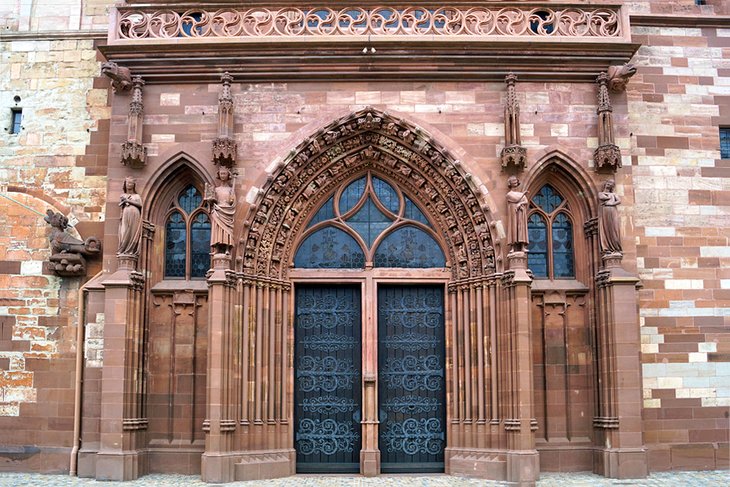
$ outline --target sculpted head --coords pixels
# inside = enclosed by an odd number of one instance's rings
[[[222,181],[228,181],[231,177],[230,170],[226,167],[221,165],[218,169],[216,178]]]
[[[520,182],[518,178],[516,176],[512,175],[507,179],[508,188],[512,189],[516,188],[520,186]]]
[[[613,191],[615,187],[615,182],[613,179],[609,179],[604,182],[603,188],[604,192],[613,192]]]
[[[128,193],[134,193],[136,190],[136,179],[131,177],[126,177],[123,184],[123,192]]]

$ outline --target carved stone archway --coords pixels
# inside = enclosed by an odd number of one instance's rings
[[[204,481],[247,480],[293,474],[295,467],[292,426],[293,376],[292,362],[293,327],[291,266],[302,234],[313,213],[345,182],[369,170],[398,185],[424,212],[432,222],[446,253],[448,271],[440,273],[449,293],[446,308],[446,329],[448,426],[445,465],[447,473],[462,473],[497,479],[534,480],[537,471],[531,400],[531,360],[524,334],[529,328],[523,318],[509,318],[523,296],[526,310],[529,280],[526,274],[502,270],[499,243],[490,232],[494,219],[483,189],[454,156],[423,129],[406,121],[370,107],[332,122],[301,143],[267,178],[239,231],[234,270],[228,267],[231,257],[215,256],[213,273],[208,278],[210,311],[208,378],[208,403],[206,445],[202,468]],[[364,404],[374,397],[377,369],[363,370]],[[363,408],[363,424],[376,430],[378,421],[375,407]],[[379,461],[361,457],[361,472],[376,475]],[[377,459],[377,443],[362,447]]]
[[[286,280],[289,264],[292,260],[297,237],[313,212],[322,201],[321,196],[329,193],[354,173],[371,167],[395,181],[424,204],[426,210],[444,233],[454,282],[495,273],[495,251],[490,229],[489,206],[473,183],[473,178],[451,154],[422,129],[404,120],[369,107],[331,123],[300,145],[269,179],[244,224],[242,244],[238,251],[239,263],[238,270],[245,274],[279,280]]]

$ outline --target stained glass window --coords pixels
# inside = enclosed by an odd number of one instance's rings
[[[205,277],[206,274],[210,267],[210,252],[211,224],[208,215],[200,211],[195,217],[191,225],[191,277]]]
[[[405,267],[410,268],[445,267],[446,261],[445,256],[434,235],[429,233],[430,223],[421,210],[397,188],[379,177],[368,174],[348,184],[318,210],[310,221],[307,228],[320,224],[319,229],[305,236],[296,253],[293,264],[297,267],[310,268],[363,268],[368,261],[377,267]],[[348,228],[335,227],[335,221],[339,225],[344,222]],[[364,248],[358,243],[357,235],[364,241]],[[374,249],[375,241],[381,242]],[[337,201],[336,209],[332,201]]]
[[[547,226],[544,218],[539,213],[533,213],[528,220],[528,234],[529,239],[528,266],[535,277],[548,277],[547,266],[547,255],[548,251],[547,232]]]
[[[317,231],[306,238],[300,246],[294,262],[296,267],[307,268],[363,268],[365,260],[362,250],[353,237],[336,227],[328,226]]]
[[[171,206],[172,211],[168,217],[165,226],[165,266],[164,277],[169,278],[204,278],[210,267],[210,251],[211,225],[207,212],[200,210],[203,200],[201,192],[196,186],[191,184],[179,193],[176,199],[172,201]]]
[[[573,239],[573,227],[567,202],[554,187],[546,183],[532,199],[531,213],[528,219],[529,244],[528,265],[535,277],[554,278],[570,278],[575,277]]]
[[[425,268],[434,267],[445,267],[445,261],[444,254],[436,241],[424,231],[414,226],[405,226],[397,229],[385,237],[376,250],[373,261],[375,267]]]
[[[165,277],[185,277],[186,251],[186,222],[180,213],[176,211],[170,215],[167,221],[166,228],[165,257]]]

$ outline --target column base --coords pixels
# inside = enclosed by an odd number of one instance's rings
[[[642,448],[634,449],[600,449],[594,450],[593,460],[593,472],[600,475],[610,478],[622,479],[637,478],[644,478],[648,476],[648,457],[646,449]]]
[[[539,462],[539,453],[535,450],[516,450],[514,451],[508,451],[506,455],[506,468],[507,476],[506,480],[518,486],[522,486],[526,487],[535,485],[538,478],[540,469]]]
[[[362,450],[360,454],[360,474],[366,477],[373,477],[380,474],[380,454],[379,450]]]
[[[291,449],[283,450],[266,450],[246,452],[206,453],[202,454],[201,475],[202,481],[214,483],[223,483],[227,482],[270,479],[290,476],[295,474],[296,460],[296,451]]]
[[[459,475],[499,481],[507,480],[507,473],[506,466],[505,451],[501,450],[473,449],[463,448],[447,448],[445,452],[445,473],[451,475]]]
[[[125,452],[100,452],[96,455],[95,466],[95,480],[122,481],[127,481],[134,480],[148,473],[147,457],[143,452],[135,451],[129,451]]]

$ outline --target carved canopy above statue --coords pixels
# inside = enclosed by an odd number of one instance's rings
[[[244,223],[244,234],[238,250],[239,270],[248,275],[278,280],[285,280],[302,231],[314,211],[345,181],[370,170],[396,183],[418,203],[434,223],[447,251],[447,266],[451,267],[453,280],[478,278],[495,272],[495,253],[489,226],[488,205],[458,161],[422,129],[408,122],[371,108],[366,108],[333,122],[302,143],[271,175]]]

